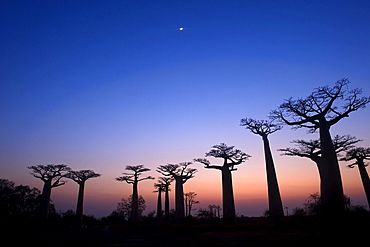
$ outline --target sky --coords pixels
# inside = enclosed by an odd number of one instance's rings
[[[132,192],[131,185],[114,180],[125,172],[126,165],[144,165],[152,170],[142,175],[161,176],[155,171],[159,165],[184,162],[203,157],[216,144],[223,143],[234,146],[252,156],[233,173],[233,180],[236,208],[238,215],[261,216],[268,206],[262,139],[240,126],[240,119],[247,117],[264,119],[286,99],[308,96],[315,88],[327,85],[332,86],[340,79],[347,78],[351,81],[350,88],[362,88],[364,96],[370,96],[370,1],[238,1],[192,1],[132,0],[118,1],[38,0],[32,1],[0,0],[0,177],[42,190],[42,181],[30,176],[28,166],[42,164],[66,164],[75,170],[91,169],[103,176],[87,181],[84,213],[100,217],[109,215],[116,207],[121,198],[127,198]],[[282,130],[272,134],[270,138],[283,203],[290,213],[294,207],[301,206],[309,195],[319,191],[318,173],[314,163],[307,159],[281,156],[277,149],[292,146],[291,141],[297,139],[317,139],[319,134],[307,134],[306,130],[293,130],[287,126]],[[184,192],[194,191],[200,203],[195,208],[205,208],[210,204],[221,205],[221,173],[216,170],[207,170],[198,162],[191,166],[199,170],[194,177],[184,184]],[[353,113],[331,128],[331,134],[351,134],[363,140],[358,146],[370,147],[370,109],[366,108]],[[356,204],[367,205],[358,170],[346,168],[346,163],[339,162],[345,192]],[[71,180],[66,185],[53,189],[52,198],[57,210],[76,209],[78,185]],[[139,192],[147,201],[147,212],[155,210],[156,198],[152,180],[139,182]],[[173,208],[174,189],[169,197]],[[221,160],[213,159],[212,164],[222,164]]]

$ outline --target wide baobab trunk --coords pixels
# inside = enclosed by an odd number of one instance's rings
[[[79,182],[79,187],[78,198],[76,212],[76,224],[77,226],[81,226],[82,225],[83,215],[83,205],[84,195],[85,183],[84,181],[80,183]]]
[[[183,184],[182,177],[175,177],[175,218],[178,219],[184,219],[185,217],[184,198],[183,188]]]
[[[336,216],[344,213],[344,196],[342,183],[337,156],[332,140],[330,135],[329,128],[326,121],[321,121],[320,124],[321,124],[319,129],[322,155],[321,171],[322,173],[320,188],[321,192],[322,211],[325,216]]]
[[[45,181],[44,184],[40,201],[39,215],[39,219],[41,223],[42,224],[46,224],[48,217],[49,213],[49,209],[51,193],[52,185],[51,186],[51,181]]]
[[[315,158],[311,159],[316,163],[318,169],[320,181],[322,178],[322,159],[320,158]],[[320,193],[321,195],[321,192]]]
[[[235,208],[234,198],[232,180],[232,176],[231,172],[227,166],[223,166],[221,170],[222,174],[222,186],[223,206],[223,218],[226,224],[227,223],[233,223],[235,220],[236,215]]]
[[[168,185],[165,190],[165,222],[168,223],[169,221],[169,213],[170,215],[169,210],[169,190]]]
[[[139,221],[139,211],[138,194],[138,182],[134,182],[133,185],[132,203],[131,213],[130,216],[129,220],[133,222],[135,222]]]
[[[159,222],[162,220],[162,201],[161,197],[162,191],[160,188],[158,191],[157,206],[157,213],[156,217]]]
[[[357,160],[357,163],[361,178],[364,189],[368,204],[368,205],[370,209],[370,179],[365,167],[364,161],[362,160]]]
[[[265,155],[266,171],[267,175],[268,195],[269,213],[272,218],[275,219],[279,218],[284,216],[284,214],[282,202],[279,189],[275,168],[272,155],[270,148],[269,142],[267,136],[263,136],[264,150]]]

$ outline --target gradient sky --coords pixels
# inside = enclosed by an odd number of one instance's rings
[[[131,195],[131,186],[113,179],[121,175],[126,165],[143,164],[152,170],[146,174],[158,177],[154,169],[161,164],[185,162],[202,157],[214,145],[222,142],[233,145],[252,156],[233,173],[237,214],[261,216],[267,206],[266,180],[261,138],[238,126],[240,119],[246,117],[262,119],[289,97],[306,97],[317,86],[332,85],[343,76],[351,80],[350,88],[363,88],[363,95],[370,96],[370,1],[217,1],[159,1],[142,0],[112,1],[32,1],[0,0],[0,178],[10,179],[16,183],[42,189],[42,182],[30,175],[27,166],[42,164],[65,164],[75,169],[91,169],[102,174],[101,178],[92,179],[87,182],[84,213],[106,216],[115,208],[120,199]],[[286,127],[270,137],[283,203],[289,210],[302,204],[309,194],[319,191],[318,173],[314,163],[306,159],[280,156],[276,149],[291,146],[290,141],[296,139],[317,139],[318,134],[307,134],[305,130],[294,131]],[[220,171],[203,169],[202,164],[196,163],[198,174],[184,185],[186,192],[195,191],[203,208],[210,204],[222,205],[221,196]],[[332,128],[332,134],[350,134],[364,140],[360,145],[370,147],[370,110],[367,108],[351,114]],[[341,168],[345,193],[352,198],[354,203],[367,205],[357,169],[348,169],[342,161]],[[77,197],[77,184],[70,180],[67,185],[53,189],[52,199],[58,210],[75,209]],[[148,211],[155,210],[155,195],[152,180],[139,183],[139,192],[147,201]]]

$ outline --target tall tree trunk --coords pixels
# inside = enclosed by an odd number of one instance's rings
[[[316,164],[318,169],[320,181],[322,178],[322,158],[320,157],[316,157],[318,158],[311,158],[311,160],[313,160]],[[321,192],[320,193],[321,195]]]
[[[132,205],[130,217],[130,221],[134,222],[138,222],[139,220],[139,211],[138,194],[138,183],[136,180],[133,184],[132,204]]]
[[[370,207],[370,179],[365,167],[364,161],[362,160],[357,160],[358,166],[358,167],[360,174],[362,182],[366,196],[368,204],[369,209]]]
[[[183,180],[181,176],[176,176],[175,179],[176,184],[175,187],[175,218],[180,220],[185,218],[184,200],[183,185]]]
[[[82,227],[83,213],[83,203],[84,197],[85,181],[79,183],[79,189],[77,205],[76,212],[76,225],[80,227],[81,225]]]
[[[262,136],[264,145],[265,160],[266,166],[267,179],[268,191],[268,195],[269,213],[273,220],[274,221],[284,216],[284,214],[282,202],[279,189],[275,168],[272,155],[270,148],[269,141],[266,134],[266,136]]]
[[[326,120],[320,121],[320,126],[319,130],[322,154],[322,160],[321,167],[322,175],[320,188],[321,190],[321,198],[323,214],[329,217],[334,217],[343,214],[345,209],[344,204],[344,196],[342,183],[340,171],[336,153],[332,141],[328,126]]]
[[[162,202],[161,195],[162,191],[160,188],[158,191],[157,206],[157,213],[156,217],[159,222],[161,222],[162,218]]]
[[[236,217],[235,208],[234,198],[232,180],[232,176],[231,172],[227,166],[223,166],[221,170],[222,174],[222,186],[223,206],[223,218],[225,223],[234,223]]]
[[[49,209],[51,194],[52,185],[51,184],[52,181],[50,180],[46,180],[48,181],[44,181],[44,183],[41,197],[40,201],[39,218],[40,221],[43,225],[47,223],[47,221],[49,213]]]
[[[165,193],[165,222],[168,223],[169,221],[169,186],[166,186]]]

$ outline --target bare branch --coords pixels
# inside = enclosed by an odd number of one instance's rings
[[[366,106],[370,101],[370,97],[358,97],[362,93],[362,89],[356,89],[349,91],[345,90],[350,82],[345,78],[336,82],[336,84],[332,87],[327,86],[316,88],[314,92],[306,98],[294,100],[291,98],[287,100],[279,106],[277,110],[273,110],[270,114],[271,119],[279,120],[283,123],[291,126],[295,129],[304,127],[310,129],[310,133],[316,131],[319,127],[320,122],[325,121],[327,122],[329,127],[335,124],[343,118],[348,117],[350,113]],[[335,106],[335,103],[343,101],[342,107],[342,111],[340,111],[338,106]]]
[[[261,120],[257,120],[250,118],[243,118],[245,119],[241,119],[241,121],[240,125],[246,127],[246,129],[250,130],[252,133],[257,134],[261,136],[266,136],[275,132],[282,129],[283,126],[280,124],[276,124],[271,121]]]
[[[195,161],[205,164],[205,168],[222,169],[226,167],[227,167],[231,170],[229,171],[234,171],[237,169],[233,167],[242,163],[246,161],[251,156],[245,153],[238,149],[236,149],[232,146],[228,147],[225,143],[221,143],[221,144],[213,146],[210,152],[206,153],[206,156],[211,156],[217,158],[223,158],[225,163],[221,166],[217,166],[213,165],[211,166],[209,161],[205,159],[195,159]]]
[[[49,165],[39,165],[27,167],[32,170],[31,174],[35,177],[40,179],[45,182],[49,181],[51,183],[52,187],[57,187],[65,184],[67,182],[60,180],[63,178],[68,176],[69,172],[71,169],[67,166],[63,164],[56,165],[52,164],[47,164]]]
[[[67,175],[66,177],[71,179],[77,183],[79,183],[77,184],[83,183],[87,180],[91,178],[96,178],[101,176],[101,174],[96,173],[92,170],[81,170],[77,171],[70,171]]]

